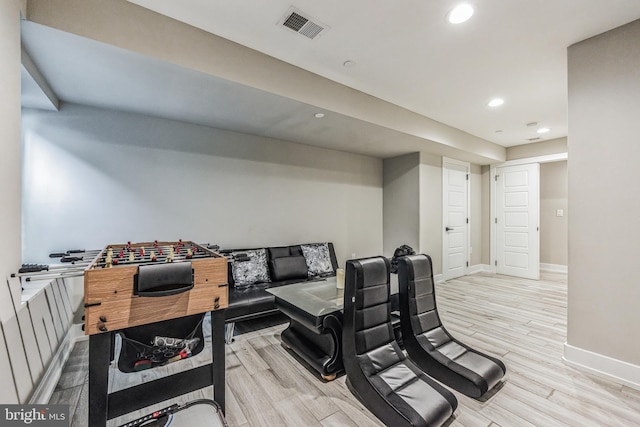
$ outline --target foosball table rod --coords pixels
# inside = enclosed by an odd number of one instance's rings
[[[68,250],[64,252],[54,252],[49,254],[49,258],[61,258],[67,256],[84,257],[88,257],[92,256],[94,257],[102,251],[97,249],[92,250],[78,249],[74,249],[72,250]]]

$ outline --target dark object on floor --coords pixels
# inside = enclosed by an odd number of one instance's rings
[[[390,261],[390,272],[396,274],[398,273],[398,258],[409,255],[415,255],[416,253],[413,248],[407,245],[402,245],[395,250],[393,256]]]
[[[344,300],[343,357],[347,378],[346,382],[349,390],[377,417],[388,426],[439,426],[448,421],[457,407],[457,400],[453,394],[427,376],[409,360],[403,354],[394,338],[390,316],[390,289],[389,262],[384,256],[366,259],[347,261]]]
[[[400,258],[399,263],[399,283],[402,335],[408,355],[420,368],[436,379],[456,390],[470,397],[479,398],[498,384],[506,372],[506,368],[502,361],[479,352],[456,340],[447,331],[441,323],[437,310],[431,258],[427,255],[414,255]]]
[[[170,425],[173,427],[194,427],[196,426],[227,427],[228,425],[220,407],[215,401],[207,399],[200,399],[181,405],[175,404],[166,408],[156,411],[146,416],[125,424],[119,427],[167,427]]]

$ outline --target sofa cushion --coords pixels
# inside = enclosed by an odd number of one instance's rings
[[[265,249],[256,249],[239,252],[232,252],[232,270],[235,287],[240,288],[246,287],[259,282],[271,282],[269,274]]]
[[[309,277],[320,276],[334,272],[329,250],[327,243],[319,243],[317,244],[305,244],[300,246],[307,264]]]
[[[305,258],[301,256],[291,256],[287,257],[284,257],[272,259],[270,263],[274,281],[279,281],[295,279],[306,279],[308,276],[308,270]]]
[[[302,253],[301,245],[294,245],[289,247],[291,257],[292,256],[303,256],[303,251]]]
[[[228,270],[229,295],[228,306],[225,312],[225,318],[227,322],[246,320],[278,312],[275,302],[275,297],[265,290],[272,287],[284,286],[313,279],[308,277],[308,271],[301,247],[298,243],[297,245],[267,248],[266,253],[272,281],[267,283],[257,283],[250,285],[242,285],[235,287],[233,269],[234,253],[247,253],[257,249],[223,249],[218,252],[228,255],[230,266]],[[304,266],[299,260],[279,261],[275,272],[280,276],[291,269],[284,268],[284,264],[297,262],[301,271],[296,274],[284,274],[292,278],[279,280],[274,277],[272,260],[280,258],[285,259],[296,256],[303,258]],[[332,265],[332,269],[329,275],[333,273],[338,266],[333,246],[331,242],[327,244]],[[394,307],[397,311],[397,302]]]
[[[289,246],[285,246],[283,247],[274,247],[268,248],[269,256],[271,260],[278,258],[291,256]]]

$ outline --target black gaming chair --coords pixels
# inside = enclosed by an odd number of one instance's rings
[[[506,373],[506,368],[502,361],[479,352],[456,340],[447,331],[441,323],[437,310],[431,258],[427,255],[412,255],[400,258],[398,271],[400,299],[401,327],[405,348],[410,359],[429,375],[452,388],[470,397],[479,398],[496,385]]]
[[[351,392],[378,418],[388,426],[440,426],[450,418],[457,406],[457,400],[453,394],[427,376],[405,357],[394,338],[390,315],[389,261],[384,256],[366,259],[351,260],[346,263],[346,271],[344,296],[343,359],[347,376],[346,383]]]

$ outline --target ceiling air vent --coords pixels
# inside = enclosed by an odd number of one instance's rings
[[[279,24],[292,30],[299,34],[311,39],[315,38],[328,29],[329,27],[315,19],[295,8],[291,7],[279,22]]]
[[[539,137],[534,137],[532,138],[526,139],[530,142],[534,142],[542,139]]]

